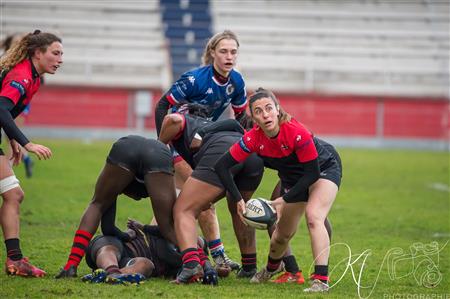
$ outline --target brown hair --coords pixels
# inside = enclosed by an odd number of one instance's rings
[[[231,39],[236,41],[238,48],[239,46],[239,42],[237,37],[235,33],[229,30],[224,31],[216,34],[212,37],[209,40],[204,50],[202,57],[202,65],[208,65],[213,63],[213,58],[211,55],[211,51],[215,49],[219,42],[224,39]]]
[[[0,58],[0,70],[10,70],[16,65],[23,60],[27,58],[31,58],[34,54],[37,49],[43,52],[45,52],[50,45],[54,42],[63,42],[60,38],[55,35],[51,33],[44,33],[39,30],[35,30],[33,33],[29,33],[24,36],[21,40],[13,44],[9,50]]]
[[[285,122],[289,122],[292,118],[290,114],[285,111],[280,105],[278,100],[274,94],[270,91],[260,87],[249,97],[249,105],[250,111],[253,117],[252,106],[252,104],[256,101],[262,98],[271,98],[279,112],[278,119],[280,124],[284,123]]]

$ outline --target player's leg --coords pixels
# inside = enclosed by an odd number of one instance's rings
[[[76,277],[76,270],[85,253],[88,243],[99,226],[102,215],[111,205],[118,196],[134,178],[133,173],[119,166],[107,162],[100,174],[97,180],[93,197],[82,217],[78,228],[75,234],[70,254],[67,263],[55,278]]]
[[[338,192],[338,186],[332,181],[324,179],[319,179],[309,188],[309,198],[306,210],[306,216],[307,224],[311,240],[311,244],[315,266],[313,278],[321,281],[326,284],[328,280],[328,262],[330,250],[330,238],[324,223]]]
[[[40,277],[45,275],[45,272],[29,263],[27,258],[24,258],[21,251],[19,238],[20,222],[19,218],[20,212],[20,205],[24,198],[24,193],[19,184],[19,182],[15,176],[8,160],[0,148],[0,193],[3,200],[0,210],[0,219],[7,252],[5,269],[7,274],[34,277]]]
[[[197,245],[197,234],[196,221],[201,211],[209,207],[213,200],[224,191],[220,188],[195,178],[191,176],[186,182],[176,202],[174,209],[175,229],[179,247],[182,252],[183,269],[177,277],[177,282],[182,283],[188,283],[200,278],[204,273],[200,264],[200,258]]]
[[[174,179],[172,174],[161,172],[153,172],[145,175],[144,179],[147,190],[150,197],[154,216],[158,224],[160,230],[163,236],[174,244],[178,244],[175,233],[173,215],[173,208],[175,204],[176,198]]]
[[[298,225],[298,223],[305,210],[306,202],[299,202],[289,203],[283,202],[281,208],[281,214],[278,222],[270,240],[270,251],[267,264],[262,270],[255,274],[251,280],[252,283],[259,283],[267,281],[276,274],[280,267],[281,267],[282,259],[291,239],[295,235]]]

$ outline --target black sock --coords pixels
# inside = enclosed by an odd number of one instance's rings
[[[284,261],[286,271],[291,273],[294,274],[301,271],[297,263],[295,256],[291,255],[283,257],[283,263]]]
[[[282,260],[283,259],[274,259],[269,256],[268,255],[268,260],[266,268],[269,272],[273,272],[277,270],[279,267]]]
[[[320,280],[325,283],[328,283],[328,265],[315,265],[315,269],[314,273],[317,277]]]
[[[5,240],[5,242],[7,253],[7,257],[14,261],[22,259],[23,257],[20,247],[20,242],[18,238],[15,238],[11,239]]]
[[[241,254],[241,258],[242,268],[244,271],[249,272],[254,269],[256,269],[257,263],[257,254],[255,253],[251,253],[253,254]]]

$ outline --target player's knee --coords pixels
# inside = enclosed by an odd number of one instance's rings
[[[291,240],[295,233],[295,230],[291,231],[277,231],[276,234],[274,234],[273,238],[272,238],[275,244],[276,243],[278,245],[283,245],[287,243]]]
[[[20,203],[19,204],[23,201],[24,197],[24,193],[22,189],[20,188],[19,181],[16,177],[17,176],[13,175],[0,180],[0,194],[3,196],[4,200],[16,202]]]
[[[321,215],[321,214],[316,211],[308,211],[307,209],[306,214],[306,219],[307,225],[309,230],[313,230],[316,229],[321,226],[324,226],[324,220],[325,220]]]

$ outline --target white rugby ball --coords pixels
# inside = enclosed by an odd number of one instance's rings
[[[266,229],[271,226],[276,222],[277,218],[276,210],[272,207],[266,199],[260,198],[253,198],[246,202],[246,213],[244,216],[244,220],[248,225],[257,229],[262,229],[260,230]]]

